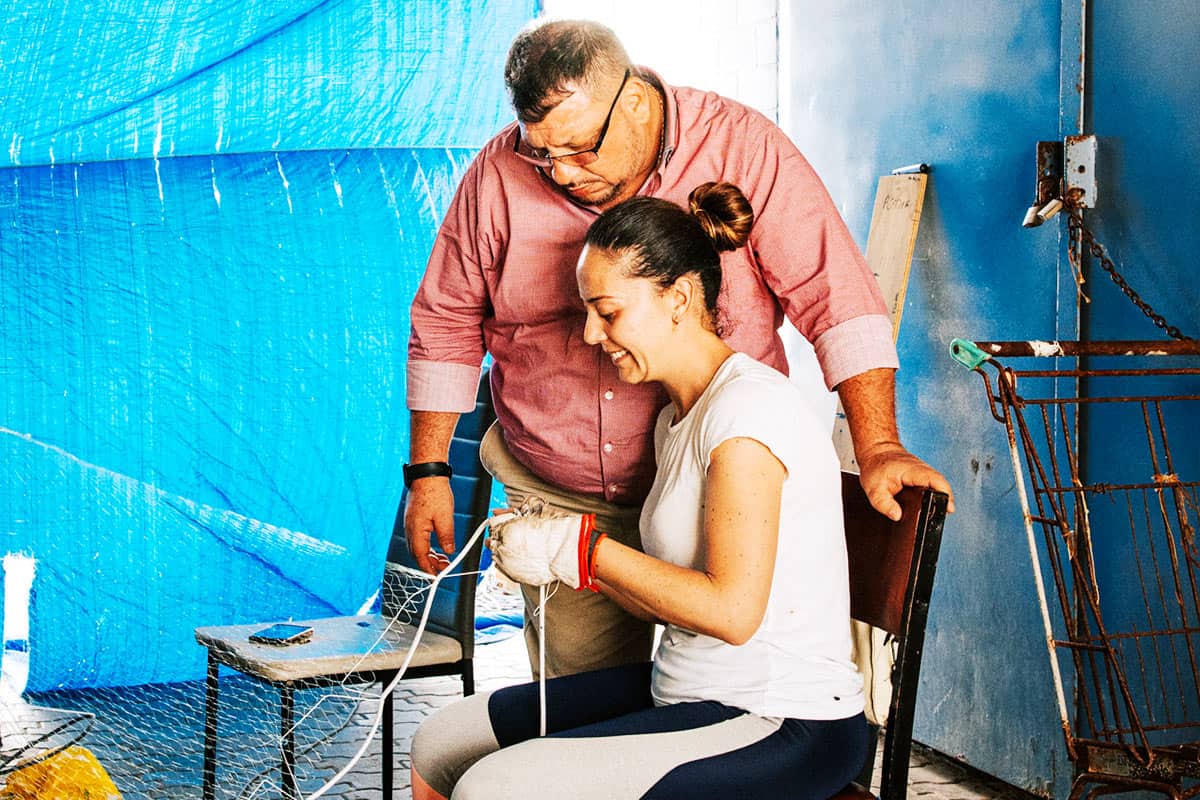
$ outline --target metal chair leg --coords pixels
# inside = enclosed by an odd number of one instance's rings
[[[215,800],[216,756],[217,733],[218,691],[218,663],[210,649],[208,653],[207,665],[203,763],[203,787],[202,794],[203,800]]]
[[[473,660],[468,658],[464,660],[462,667],[462,675],[463,691],[464,697],[474,695],[474,683]]]
[[[289,685],[285,684],[280,687],[281,709],[281,736],[282,752],[281,775],[283,796],[289,800],[298,800],[299,796],[296,783],[295,770],[295,735],[293,718],[294,714],[294,697],[293,688]]]

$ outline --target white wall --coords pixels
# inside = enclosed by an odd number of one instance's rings
[[[778,119],[778,71],[777,0],[698,0],[543,0],[544,16],[593,19],[614,29],[636,63],[655,69],[669,83],[712,90],[750,105],[773,119]]]

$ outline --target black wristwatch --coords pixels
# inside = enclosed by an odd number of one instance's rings
[[[452,469],[450,464],[446,462],[424,462],[415,464],[405,464],[403,468],[404,484],[406,488],[411,488],[412,483],[416,480],[428,477],[443,476],[448,478],[452,476]]]

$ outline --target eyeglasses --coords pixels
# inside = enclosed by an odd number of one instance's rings
[[[595,162],[599,157],[599,151],[607,134],[616,105],[630,76],[630,70],[626,69],[621,83],[609,109],[596,141],[592,147],[586,150],[554,156],[542,151],[531,149],[519,134],[514,145],[514,153],[521,159],[542,169],[552,168],[556,162],[574,166],[583,166]]]

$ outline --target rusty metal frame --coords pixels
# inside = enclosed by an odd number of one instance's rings
[[[1200,524],[1200,480],[1178,475],[1167,410],[1185,404],[1200,411],[1200,358],[1200,342],[955,342],[955,357],[983,377],[991,415],[1007,428],[1067,751],[1077,769],[1071,799],[1142,789],[1181,799],[1200,795],[1200,705],[1200,551],[1197,547],[1197,528]],[[1141,420],[1146,449],[1138,455],[1151,472],[1098,483],[1084,474],[1077,438],[1079,418],[1093,412],[1102,403],[1117,417]],[[1093,545],[1131,554],[1144,609],[1138,624],[1123,628],[1103,602],[1105,564],[1098,571]],[[1108,514],[1128,519],[1094,530],[1092,508],[1100,497],[1125,506]],[[1059,659],[1072,666],[1077,685],[1072,709],[1067,706]],[[1038,359],[1034,368],[1016,369],[998,359]],[[1053,581],[1044,580],[1039,549],[1045,554]],[[1054,620],[1045,594],[1048,586],[1054,596]],[[1090,368],[1091,359],[1103,360],[1107,368]],[[959,349],[973,349],[973,361]],[[1183,697],[1167,696],[1177,688]]]

